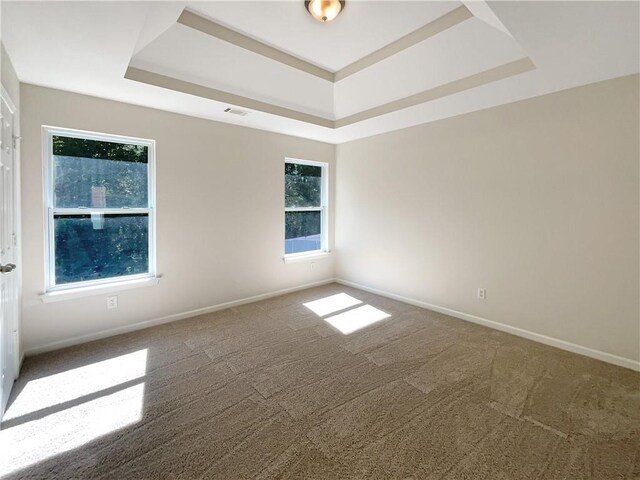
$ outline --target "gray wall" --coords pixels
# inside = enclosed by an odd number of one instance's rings
[[[363,285],[618,356],[637,361],[640,357],[639,282],[639,77],[635,75],[595,84],[337,146],[336,233],[337,277]],[[477,300],[477,287],[487,288],[487,300]]]

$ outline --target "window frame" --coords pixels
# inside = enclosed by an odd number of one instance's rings
[[[111,134],[49,126],[42,126],[43,163],[44,216],[45,252],[45,293],[77,290],[100,286],[116,286],[120,284],[131,284],[132,281],[156,278],[156,266],[155,169],[155,140]],[[148,147],[148,206],[144,208],[55,208],[54,203],[54,176],[52,142],[54,136],[58,136],[116,143],[141,145]],[[105,214],[125,214],[146,213],[148,217],[148,272],[139,274],[127,275],[102,279],[89,280],[56,285],[55,280],[55,240],[54,219],[55,213],[64,213],[82,215],[88,215],[94,212],[99,212]]]
[[[308,257],[312,257],[329,253],[328,231],[329,219],[328,208],[329,186],[328,182],[329,168],[329,164],[324,162],[285,157],[285,168],[287,163],[318,167],[321,167],[321,192],[320,207],[286,207],[286,191],[284,191],[284,182],[283,185],[283,199],[285,206],[283,241],[284,261],[286,262],[298,259],[302,260]],[[290,253],[286,253],[286,212],[307,212],[310,211],[321,211],[321,242],[320,249],[302,252]]]

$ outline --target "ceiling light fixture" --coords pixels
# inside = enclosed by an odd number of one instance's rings
[[[336,18],[341,11],[344,10],[345,4],[345,0],[305,0],[305,6],[309,13],[317,20],[323,22],[329,22]]]

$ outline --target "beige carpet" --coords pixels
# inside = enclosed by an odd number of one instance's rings
[[[78,478],[333,479],[368,478],[391,479],[636,479],[640,477],[640,374],[343,286],[332,284],[240,307],[26,359],[0,434],[0,471],[9,478]]]

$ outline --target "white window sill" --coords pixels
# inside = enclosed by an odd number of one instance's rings
[[[286,263],[290,263],[306,261],[310,261],[327,257],[332,253],[329,251],[316,251],[314,252],[303,253],[297,254],[291,254],[283,256],[283,261]]]
[[[160,277],[145,278],[92,286],[87,286],[62,290],[51,291],[40,295],[41,302],[46,303],[62,301],[91,296],[108,294],[127,290],[155,285],[159,284]]]

